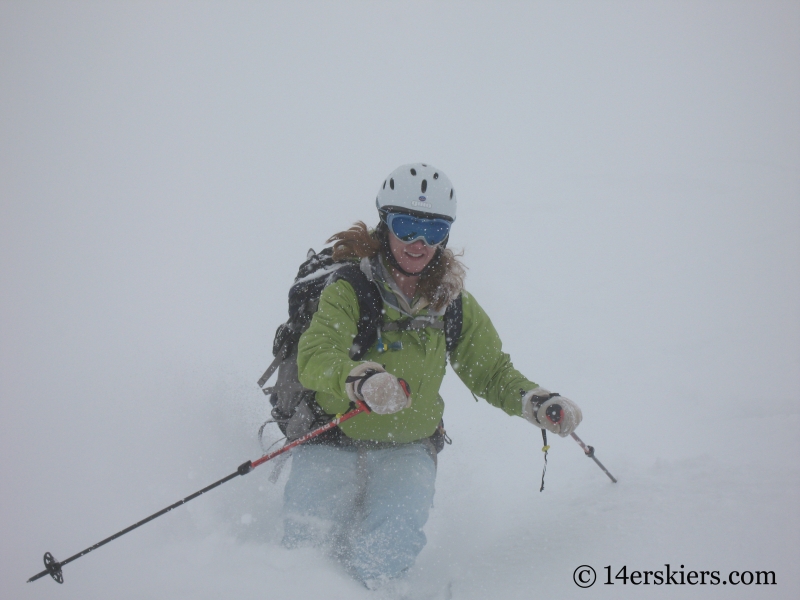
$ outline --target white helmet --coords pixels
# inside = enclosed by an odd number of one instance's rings
[[[391,212],[395,210],[444,218],[455,222],[457,201],[452,184],[444,173],[432,166],[420,163],[402,165],[391,173],[382,186],[376,199],[376,204],[379,211]]]

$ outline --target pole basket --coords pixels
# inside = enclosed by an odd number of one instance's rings
[[[44,555],[43,560],[46,570],[55,581],[60,584],[63,584],[63,576],[60,563],[56,560],[50,552],[46,552]]]

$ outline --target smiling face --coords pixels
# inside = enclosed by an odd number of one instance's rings
[[[417,274],[421,272],[435,256],[438,246],[428,246],[422,239],[418,239],[410,243],[406,243],[397,238],[391,231],[389,234],[389,247],[395,259],[402,269],[408,273]]]

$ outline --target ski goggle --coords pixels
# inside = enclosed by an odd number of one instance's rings
[[[422,218],[400,213],[389,213],[386,218],[386,222],[389,229],[397,238],[406,243],[411,243],[421,237],[428,246],[435,246],[443,242],[449,234],[451,222],[441,218]]]

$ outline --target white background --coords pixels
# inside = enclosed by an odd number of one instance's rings
[[[430,162],[455,183],[460,208],[450,244],[465,251],[467,286],[490,314],[518,368],[540,384],[575,399],[585,411],[579,433],[620,481],[614,486],[570,439],[552,441],[546,492],[539,494],[541,436],[530,425],[474,400],[452,372],[445,382],[446,424],[454,442],[440,457],[436,504],[426,531],[430,542],[409,577],[411,597],[598,598],[602,597],[795,598],[798,594],[800,468],[800,8],[796,2],[382,2],[210,3],[2,2],[0,13],[0,598],[369,598],[336,564],[313,552],[289,552],[279,547],[281,486],[268,483],[270,466],[263,467],[65,567],[62,588],[47,578],[26,585],[48,550],[61,560],[260,456],[255,433],[269,411],[254,382],[269,361],[274,328],[285,318],[287,289],[307,250],[359,219],[375,225],[374,195],[387,174],[403,162]],[[597,585],[582,591],[571,581],[575,566],[652,571],[667,564],[690,571],[775,570],[776,587]]]

